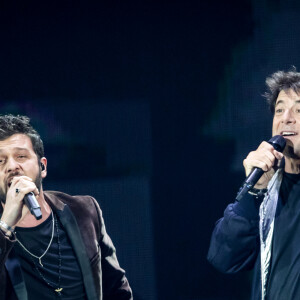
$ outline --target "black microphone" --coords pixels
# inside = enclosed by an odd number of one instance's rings
[[[37,220],[41,219],[42,217],[41,209],[37,200],[33,192],[29,192],[31,193],[26,194],[24,198],[24,201],[26,205],[30,211],[31,213],[36,219]]]
[[[238,193],[237,197],[236,198],[237,201],[241,200],[244,195],[250,190],[252,189],[254,185],[255,185],[263,174],[265,172],[260,168],[255,167],[257,168],[253,168],[253,169],[244,182]],[[284,149],[286,144],[286,140],[280,135],[276,135],[269,140],[268,143],[272,145],[274,149],[278,151],[278,152],[282,152]]]

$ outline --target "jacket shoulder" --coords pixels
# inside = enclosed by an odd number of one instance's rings
[[[89,195],[74,195],[76,196],[71,195],[58,191],[45,191],[44,194],[45,194],[45,198],[51,202],[54,206],[58,208],[63,209],[64,205],[68,205],[71,209],[72,211],[73,209],[80,210],[82,214],[83,213],[87,210],[90,214],[91,213],[96,210],[95,209],[100,211],[100,208],[98,203],[95,198]]]

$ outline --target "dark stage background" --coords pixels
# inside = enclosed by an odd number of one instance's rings
[[[49,165],[48,177],[44,183],[46,189],[57,189],[73,194],[90,194],[96,197],[102,207],[108,231],[115,243],[120,264],[126,269],[136,300],[222,300],[249,299],[251,274],[232,276],[218,274],[206,261],[210,236],[216,220],[221,217],[226,205],[232,201],[243,178],[242,161],[248,152],[256,147],[262,139],[271,137],[271,118],[263,98],[265,77],[278,69],[288,69],[292,65],[300,67],[300,28],[299,24],[300,6],[296,1],[283,0],[173,1],[66,1],[1,1],[0,6],[0,71],[0,112],[27,114],[40,132],[44,141]]]

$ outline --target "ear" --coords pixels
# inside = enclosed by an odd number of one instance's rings
[[[47,159],[44,157],[43,156],[40,160],[41,168],[41,177],[44,178],[47,176]]]

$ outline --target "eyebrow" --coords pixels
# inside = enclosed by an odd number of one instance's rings
[[[278,100],[275,105],[275,107],[280,104],[285,102],[283,101],[285,100]],[[295,103],[300,103],[300,100],[296,100]]]
[[[16,147],[12,149],[14,150],[21,151],[25,151],[29,152],[30,151],[26,148],[20,147]],[[0,153],[2,152],[6,152],[4,150],[0,149]]]

